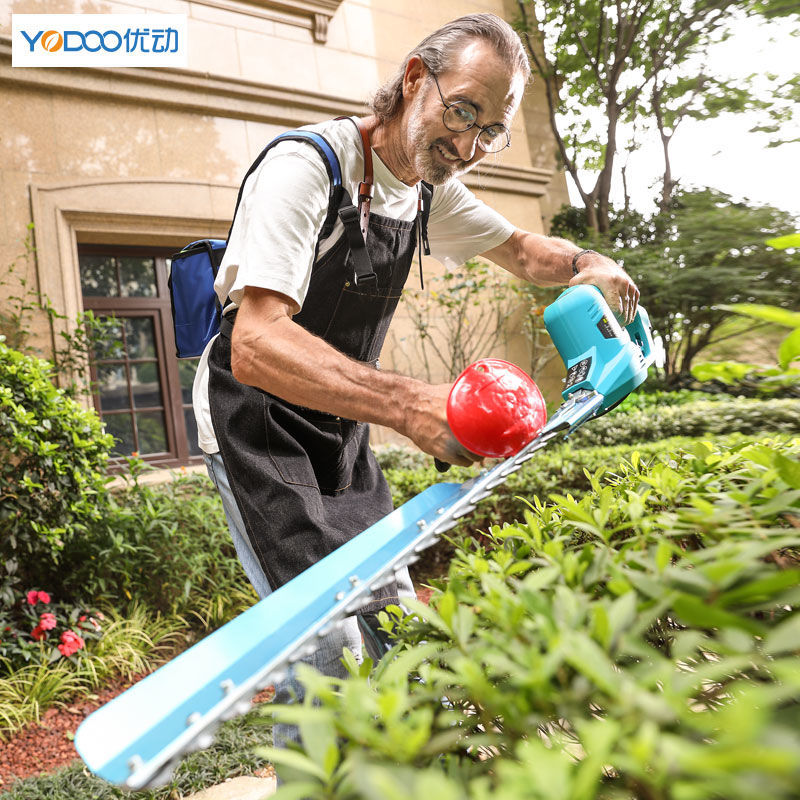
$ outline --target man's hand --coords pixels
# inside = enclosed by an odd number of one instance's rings
[[[578,275],[573,277],[568,285],[591,284],[600,288],[612,311],[617,317],[620,322],[626,325],[631,323],[635,317],[640,292],[635,284],[623,269],[611,259],[596,253],[588,253],[580,257],[579,267],[580,271]]]
[[[447,421],[446,406],[451,384],[432,385],[419,383],[412,403],[407,407],[404,428],[399,431],[410,438],[420,449],[444,462],[461,466],[468,466],[476,461],[480,461],[481,457],[465,449],[455,438]]]

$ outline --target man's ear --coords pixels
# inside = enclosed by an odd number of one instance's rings
[[[407,99],[413,98],[423,85],[428,74],[428,70],[423,61],[417,56],[412,56],[407,63],[403,81],[403,97]]]

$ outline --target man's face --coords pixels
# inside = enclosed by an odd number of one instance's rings
[[[524,87],[522,76],[509,70],[494,52],[490,45],[481,40],[475,40],[467,45],[453,68],[437,76],[442,95],[441,97],[429,72],[409,108],[408,137],[410,157],[418,176],[429,183],[439,185],[458,175],[465,173],[487,155],[477,144],[480,127],[501,123],[508,128],[521,100]],[[471,103],[478,112],[477,125],[466,131],[458,133],[448,130],[442,118],[445,107],[442,102],[442,97],[446,103],[465,101]]]

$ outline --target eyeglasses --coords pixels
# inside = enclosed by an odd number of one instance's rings
[[[498,123],[490,126],[481,126],[477,124],[478,111],[473,104],[465,101],[459,101],[449,104],[445,101],[435,74],[431,72],[442,102],[445,107],[442,118],[446,128],[453,132],[464,132],[478,126],[480,132],[477,138],[477,146],[486,153],[496,153],[510,146],[510,133],[504,125]]]

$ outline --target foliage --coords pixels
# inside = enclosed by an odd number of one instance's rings
[[[705,120],[727,112],[770,111],[772,128],[791,115],[797,89],[794,80],[780,86],[775,78],[767,88],[754,89],[752,79],[732,80],[709,74],[706,62],[709,50],[729,36],[733,24],[742,21],[747,11],[774,19],[797,12],[790,3],[781,9],[754,2],[742,3],[737,0],[689,0],[628,0],[611,4],[592,0],[577,0],[565,3],[548,0],[517,0],[518,25],[536,78],[543,84],[559,160],[568,171],[584,203],[588,228],[603,235],[611,229],[610,194],[618,152],[637,150],[642,129],[659,133],[664,155],[660,208],[666,211],[677,183],[672,173],[668,147],[678,125],[686,118]],[[634,131],[626,141],[620,124],[631,123]],[[588,171],[596,180],[590,189],[585,176]],[[595,109],[602,114],[602,120],[593,122]]]
[[[687,115],[701,120],[727,112],[769,107],[769,103],[753,95],[747,82],[726,81],[708,74],[703,63],[710,48],[729,35],[729,26],[740,4],[734,0],[675,2],[671,0],[634,0],[613,4],[584,0],[566,3],[543,0],[518,0],[519,23],[533,71],[544,85],[551,126],[560,159],[573,180],[586,208],[588,228],[604,234],[610,229],[610,194],[616,155],[621,148],[620,123],[629,122],[656,128],[661,136],[665,159],[661,208],[667,208],[674,185],[667,148],[677,126]],[[603,111],[602,124],[592,125],[590,108]],[[593,188],[585,186],[584,169],[597,176]]]
[[[446,270],[442,275],[428,278],[428,289],[405,289],[402,309],[412,324],[414,336],[395,339],[394,349],[404,354],[410,366],[414,366],[410,373],[423,377],[430,382],[442,379],[454,380],[471,362],[492,352],[506,338],[508,319],[519,304],[516,292],[509,282],[507,274],[484,262],[470,260],[460,267]]]
[[[0,680],[0,740],[14,734],[31,722],[39,722],[42,712],[50,706],[66,707],[77,695],[91,692],[113,677],[120,676],[130,680],[137,673],[148,672],[187,643],[178,633],[186,628],[186,620],[158,617],[141,609],[133,606],[123,619],[114,609],[108,609],[102,622],[102,637],[88,638],[80,659],[61,659],[51,663],[44,647],[39,658],[31,660],[26,666],[10,671],[8,663],[3,664],[4,675]]]
[[[84,605],[53,602],[49,593],[41,590],[29,590],[16,598],[12,605],[5,604],[0,610],[0,674],[15,671],[31,661],[42,661],[50,664],[66,659],[75,663],[86,656],[85,646],[87,641],[101,638],[103,614]]]
[[[688,372],[698,352],[723,339],[719,327],[734,314],[727,306],[739,302],[772,304],[784,308],[798,307],[800,303],[800,253],[791,254],[766,247],[763,242],[770,234],[786,229],[792,219],[786,213],[767,206],[755,207],[736,202],[723,193],[707,190],[678,193],[668,215],[655,218],[653,224],[661,229],[654,241],[614,253],[638,285],[654,329],[662,338],[666,354],[665,375],[669,378]]]
[[[651,441],[674,436],[716,436],[735,432],[746,435],[768,432],[800,433],[800,400],[788,399],[780,400],[728,399],[704,400],[677,406],[663,406],[617,415],[612,412],[589,423],[578,430],[571,438],[574,447],[579,447]]]
[[[37,314],[44,313],[56,335],[54,347],[46,352],[53,366],[51,378],[70,397],[79,397],[90,393],[92,388],[88,366],[93,353],[100,347],[112,352],[120,347],[118,322],[113,316],[97,317],[92,311],[80,312],[73,323],[69,317],[57,311],[48,297],[41,299],[35,289],[29,285],[27,277],[18,275],[19,264],[14,260],[0,279],[0,288],[8,293],[4,310],[0,312],[0,335],[4,335],[9,346],[27,355],[38,357],[43,353],[30,344],[31,321]],[[27,263],[33,258],[35,251],[31,239],[32,223],[28,235],[23,243],[25,250],[20,259]]]
[[[615,406],[613,413],[616,415],[656,408],[661,408],[667,406],[681,406],[698,402],[725,399],[702,391],[684,389],[668,391],[658,389],[650,391],[637,390],[628,395],[619,405]]]
[[[104,517],[79,541],[74,541],[62,559],[64,570],[48,577],[65,588],[78,585],[98,602],[118,604],[127,600],[169,615],[183,615],[202,631],[214,629],[257,601],[236,556],[218,494],[205,476],[182,476],[162,484],[149,485],[140,478],[145,465],[131,457],[126,485],[115,489]]]
[[[0,341],[0,541],[0,548],[6,573],[2,586],[4,601],[9,602],[8,588],[19,580],[30,586],[43,580],[37,569],[43,563],[57,564],[64,547],[84,535],[90,524],[102,518],[107,493],[105,469],[112,438],[105,433],[96,414],[83,408],[52,383],[52,368],[50,364],[13,350]]]
[[[428,796],[482,800],[490,798],[660,798],[664,800],[794,798],[800,778],[799,627],[800,461],[794,448],[746,443],[728,449],[705,443],[675,454],[672,462],[645,465],[634,455],[611,484],[595,476],[592,493],[581,500],[560,496],[551,504],[536,502],[518,525],[493,529],[491,550],[466,542],[429,607],[411,601],[411,615],[393,612],[398,643],[373,672],[349,659],[352,676],[344,681],[305,671],[305,704],[266,710],[275,719],[299,723],[304,744],[301,752],[264,750],[290,783],[275,796],[345,800]]]
[[[735,362],[712,362],[697,364],[692,368],[692,374],[700,380],[716,380],[723,383],[738,385],[745,380],[755,384],[763,393],[779,391],[785,387],[795,391],[800,397],[800,369],[791,367],[792,363],[800,360],[800,313],[773,306],[753,304],[736,304],[721,307],[725,310],[744,315],[756,319],[785,326],[793,330],[780,343],[777,354],[778,368],[764,368],[758,365]]]

